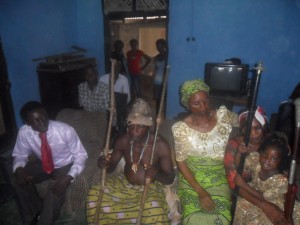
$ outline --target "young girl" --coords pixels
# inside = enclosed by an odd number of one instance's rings
[[[248,200],[239,197],[237,203],[234,222],[233,224],[240,225],[244,225],[248,224],[255,225],[289,224],[286,219],[281,219],[280,224],[274,213],[274,218],[270,218],[265,215],[270,208],[279,208],[283,214],[285,195],[287,191],[288,181],[286,176],[289,164],[289,149],[286,140],[274,134],[266,138],[262,144],[258,152],[252,152],[247,156],[245,164],[245,169],[251,172],[252,176],[252,183],[246,183],[238,174],[235,179],[235,182],[246,195]],[[300,204],[296,201],[294,211],[294,224],[300,224]],[[258,204],[262,205],[264,204],[268,207],[260,207],[254,206]]]

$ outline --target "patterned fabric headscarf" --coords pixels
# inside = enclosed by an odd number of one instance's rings
[[[254,118],[256,118],[259,123],[263,126],[268,122],[267,116],[266,116],[265,112],[261,106],[257,106],[257,107],[254,114]],[[245,122],[247,120],[249,112],[249,110],[247,109],[240,113],[239,118],[239,120],[240,124]]]
[[[148,103],[142,99],[141,98],[137,98],[128,116],[127,121],[128,125],[135,124],[148,126],[152,126],[153,124],[152,116],[151,115],[151,111]]]
[[[184,82],[181,88],[181,99],[182,103],[186,108],[188,105],[188,101],[191,95],[199,91],[204,91],[208,93],[210,88],[209,87],[209,86],[205,84],[203,80],[199,79],[195,79],[197,80],[192,80]]]

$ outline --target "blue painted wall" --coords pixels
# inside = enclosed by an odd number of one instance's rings
[[[15,0],[0,0],[0,33],[8,67],[9,78],[12,84],[11,92],[18,126],[22,124],[18,113],[22,105],[29,100],[40,100],[36,68],[39,62],[33,62],[32,59],[66,52],[74,51],[70,46],[75,45],[88,49],[88,56],[96,57],[101,67],[104,56],[103,49],[103,29],[102,8],[101,1],[93,0],[86,1],[62,0],[44,0],[46,1],[30,0],[23,1]]]
[[[169,57],[169,62],[171,66],[169,83],[168,96],[172,96],[172,100],[168,99],[167,110],[168,117],[176,116],[178,112],[185,110],[179,104],[180,99],[178,93],[179,87],[185,80],[199,78],[203,78],[204,64],[207,62],[221,62],[228,58],[235,56],[241,58],[243,63],[249,64],[251,68],[262,59],[265,69],[261,76],[260,87],[257,103],[265,108],[268,116],[277,111],[278,106],[282,100],[286,99],[299,81],[300,83],[300,25],[299,27],[300,16],[299,1],[291,0],[286,1],[278,0],[267,1],[253,0],[187,0],[183,1],[179,0],[170,0],[169,43],[170,48]],[[195,37],[195,42],[185,41],[189,37]]]
[[[299,0],[274,0],[270,1],[252,0],[170,0],[170,11],[168,41],[170,50],[169,61],[171,68],[168,87],[167,116],[172,118],[185,109],[180,106],[178,90],[184,80],[203,77],[204,63],[209,62],[221,62],[228,58],[235,56],[240,58],[251,67],[260,60],[264,62],[265,70],[262,75],[258,103],[266,109],[268,115],[277,111],[278,104],[287,98],[294,87],[300,80],[299,70],[300,66],[300,6]],[[28,100],[39,100],[39,95],[36,71],[37,62],[32,62],[33,58],[70,51],[73,44],[88,49],[88,55],[97,58],[100,74],[104,73],[104,49],[103,20],[101,0],[46,0],[42,1],[34,0],[0,0],[0,33],[8,66],[9,77],[12,84],[12,96],[18,125],[22,125],[18,113],[21,106]],[[195,42],[185,40],[189,37],[195,37]]]

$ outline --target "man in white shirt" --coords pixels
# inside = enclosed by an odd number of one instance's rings
[[[120,61],[117,61],[115,65],[115,77],[114,75],[115,81],[114,88],[116,104],[117,117],[116,126],[117,124],[117,129],[119,134],[123,134],[125,131],[125,119],[127,116],[127,105],[130,101],[131,100],[129,83],[127,77],[121,74],[120,75],[121,65],[122,65]],[[100,81],[101,81],[106,84],[109,85],[110,81],[110,74],[107,74],[100,77]]]
[[[127,95],[127,103],[129,103],[131,98],[130,93],[129,83],[127,77],[121,74],[120,75],[121,66],[121,62],[119,61],[116,62],[115,73],[115,77],[114,91],[118,93],[128,94]],[[110,73],[100,77],[100,81],[101,81],[106,84],[109,85],[110,79]]]
[[[34,224],[38,214],[39,218],[38,224],[49,225],[53,225],[58,217],[61,208],[64,202],[67,189],[73,180],[81,173],[85,166],[85,162],[88,156],[86,151],[80,141],[78,136],[73,128],[65,123],[49,120],[46,110],[39,102],[32,101],[25,104],[22,108],[20,112],[22,118],[25,123],[19,130],[15,146],[12,155],[14,159],[13,164],[13,170],[16,180],[16,190],[21,202],[21,208],[25,218],[25,224]],[[48,190],[44,200],[39,196],[36,190],[35,184],[49,179],[52,179],[52,187]],[[38,160],[28,162],[28,155],[34,154]]]

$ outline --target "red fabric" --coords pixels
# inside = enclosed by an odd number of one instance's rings
[[[127,52],[127,56],[128,70],[131,75],[136,75],[136,76],[141,74],[141,71],[140,66],[142,57],[144,54],[144,52],[140,50],[131,50]]]
[[[231,189],[234,189],[236,186],[234,180],[237,173],[233,166],[234,164],[235,155],[239,145],[239,143],[238,141],[234,139],[230,139],[228,143],[227,148],[225,152],[224,159],[224,164],[226,169],[227,167],[227,180],[229,185]]]
[[[235,189],[236,185],[234,179],[235,181],[235,177],[237,173],[235,170],[230,170],[228,175],[227,176],[228,183],[231,189]]]
[[[51,149],[49,145],[47,140],[46,133],[40,133],[39,135],[41,139],[41,156],[43,169],[46,173],[50,174],[54,169],[54,165],[52,157]]]

